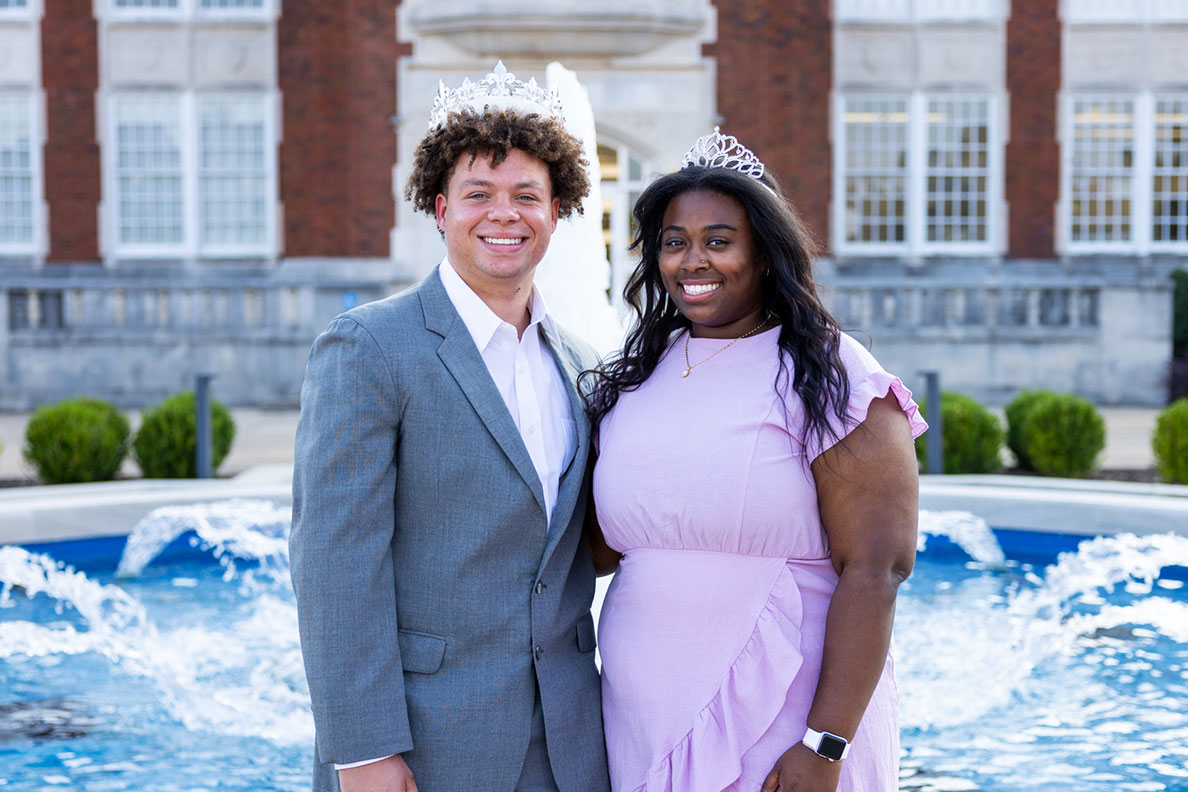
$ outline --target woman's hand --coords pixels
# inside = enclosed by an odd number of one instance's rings
[[[765,779],[760,792],[834,792],[838,786],[842,762],[832,762],[820,756],[801,743],[797,743],[783,754],[777,761]]]

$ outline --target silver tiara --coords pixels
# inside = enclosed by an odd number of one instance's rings
[[[471,82],[467,77],[458,89],[452,91],[439,79],[439,88],[429,119],[429,129],[444,125],[449,113],[470,109],[481,112],[488,108],[511,109],[561,119],[564,113],[557,92],[538,86],[534,77],[526,83],[516,79],[514,74],[509,72],[500,59],[492,72],[478,82]]]
[[[698,139],[682,160],[681,169],[688,167],[729,168],[740,172],[759,182],[765,171],[765,166],[754,153],[740,143],[734,136],[722,135],[716,125],[713,132]]]

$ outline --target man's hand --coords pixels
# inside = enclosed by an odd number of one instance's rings
[[[417,792],[417,787],[411,771],[400,755],[398,754],[376,762],[348,769],[338,770],[341,792]]]

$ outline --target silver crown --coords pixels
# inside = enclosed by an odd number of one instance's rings
[[[712,133],[699,138],[682,160],[681,169],[688,167],[728,168],[738,171],[759,182],[765,171],[765,166],[754,153],[740,143],[734,136],[722,135],[716,125]]]
[[[538,86],[534,77],[526,83],[516,79],[514,74],[509,72],[500,59],[492,72],[475,83],[466,78],[459,89],[451,90],[439,79],[439,88],[429,120],[430,129],[443,125],[450,113],[470,109],[481,112],[489,108],[513,109],[559,119],[563,118],[562,105],[556,92]]]

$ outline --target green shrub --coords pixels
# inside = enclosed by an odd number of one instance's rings
[[[196,440],[195,392],[184,391],[169,398],[143,415],[141,426],[133,442],[134,457],[146,478],[194,478],[198,474],[195,456]],[[218,469],[230,449],[237,429],[229,411],[217,400],[211,399],[212,472]]]
[[[23,455],[36,471],[39,479],[46,484],[73,483],[112,480],[119,470],[128,452],[129,422],[121,412],[107,402],[88,398],[76,398],[36,409],[26,427]]]
[[[1006,442],[1008,447],[1015,456],[1018,468],[1024,470],[1035,470],[1027,453],[1023,440],[1023,430],[1034,406],[1050,395],[1054,395],[1051,391],[1041,390],[1024,390],[1015,396],[1004,408],[1006,423]]]
[[[1181,398],[1162,410],[1157,416],[1155,428],[1152,438],[1152,446],[1157,470],[1162,481],[1169,483],[1177,483],[1188,484],[1188,398]]]
[[[1071,394],[1050,393],[1039,399],[1030,409],[1022,429],[1022,444],[1033,469],[1044,476],[1084,477],[1095,469],[1097,457],[1105,447],[1105,423],[1093,404],[1084,398]]]
[[[941,408],[943,469],[945,474],[988,473],[1001,469],[1000,449],[1003,442],[1004,432],[997,417],[971,397],[948,391],[941,391]],[[927,433],[916,439],[916,455],[923,469],[927,469]],[[926,400],[921,399],[919,403],[923,414],[927,416]]]

